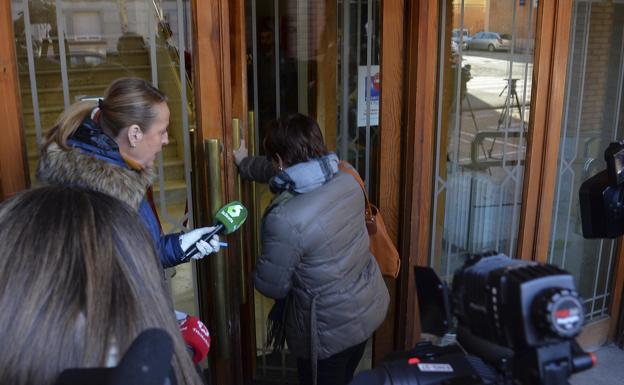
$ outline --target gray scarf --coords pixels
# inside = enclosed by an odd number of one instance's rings
[[[338,171],[338,165],[339,159],[335,153],[330,153],[322,157],[313,159],[306,162],[298,163],[285,169],[275,176],[269,182],[269,187],[273,193],[284,191],[289,191],[296,194],[305,193],[313,190],[321,186],[331,179]]]

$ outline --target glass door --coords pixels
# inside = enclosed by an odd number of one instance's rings
[[[587,240],[582,237],[578,192],[582,182],[605,168],[604,151],[610,142],[623,140],[624,133],[624,4],[611,1],[587,2],[574,0],[572,16],[564,117],[561,129],[556,186],[552,217],[552,230],[547,260],[566,269],[576,277],[578,290],[585,301],[586,321],[598,321],[611,315],[611,306],[613,302],[614,268],[617,257],[617,242],[613,240]]]
[[[245,5],[248,91],[247,102],[250,110],[250,133],[251,147],[260,155],[264,153],[262,145],[267,125],[277,118],[296,112],[306,114],[317,120],[323,133],[327,147],[355,166],[372,192],[376,191],[377,166],[379,154],[380,58],[380,0],[246,0]],[[287,351],[279,354],[266,349],[266,323],[273,301],[255,292],[253,297],[255,318],[256,380],[296,382],[296,360]],[[254,216],[259,219],[272,197],[266,186],[256,184],[254,188],[255,210]],[[368,368],[371,364],[371,342],[360,365]],[[254,257],[260,253],[257,237]]]
[[[38,144],[62,111],[77,100],[97,100],[114,79],[129,76],[139,77],[147,80],[167,94],[171,115],[169,130],[169,145],[165,146],[158,160],[157,170],[158,178],[153,187],[153,196],[164,232],[180,231],[193,226],[192,208],[193,204],[190,181],[191,167],[190,133],[194,126],[195,111],[188,58],[191,52],[191,35],[189,22],[190,2],[179,0],[160,1],[146,0],[129,2],[113,0],[81,1],[59,0],[12,0],[11,5],[13,17],[14,33],[29,170],[33,182],[38,158]],[[197,302],[194,261],[168,270],[176,309],[197,315]]]
[[[509,0],[485,2],[448,0],[441,3],[440,12],[442,26],[439,41],[437,123],[435,139],[434,186],[429,264],[435,268],[441,276],[450,280],[454,271],[462,264],[464,254],[493,250],[515,257],[519,230],[527,140],[529,127],[535,39],[538,2]]]

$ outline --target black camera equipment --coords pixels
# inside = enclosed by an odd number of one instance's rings
[[[63,371],[54,385],[173,385],[177,384],[171,365],[171,361],[173,354],[173,341],[167,332],[161,329],[147,329],[137,336],[116,367],[108,368],[74,368]]]
[[[612,142],[605,151],[604,155],[607,168],[582,183],[579,194],[583,235],[586,238],[615,238],[624,233],[624,142]]]
[[[556,266],[511,259],[504,255],[481,254],[468,257],[465,263],[454,275],[451,296],[447,287],[430,268],[415,267],[422,331],[440,336],[447,332],[451,324],[451,306],[457,320],[457,345],[435,346],[428,342],[418,344],[414,349],[393,355],[378,367],[357,376],[352,384],[471,385],[484,384],[507,385],[566,385],[571,374],[590,368],[596,362],[593,355],[583,352],[574,339],[582,329],[584,318],[583,303],[576,292],[573,277]]]

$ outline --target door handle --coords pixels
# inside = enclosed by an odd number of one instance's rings
[[[244,228],[240,228],[238,236],[238,244],[240,268],[239,281],[240,303],[244,305],[247,301],[247,276],[246,272],[247,270],[245,254],[246,250],[244,246],[245,234]],[[242,135],[241,120],[235,117],[232,121],[232,143],[234,147],[238,149],[241,144]],[[234,181],[236,194],[239,201],[243,201],[241,177],[239,173],[237,173]]]
[[[224,251],[221,250],[208,258],[211,264],[210,277],[214,291],[214,307],[217,330],[215,334],[219,343],[215,345],[218,355],[221,359],[226,359],[230,357],[231,348],[230,343],[229,322],[230,316],[227,301],[228,296],[227,287],[228,267],[225,258]],[[221,193],[222,189],[220,160],[221,150],[219,139],[206,139],[204,143],[208,172],[209,207],[213,218],[217,211],[223,204]]]

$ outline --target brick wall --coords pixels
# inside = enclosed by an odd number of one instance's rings
[[[592,3],[591,12],[589,19],[590,26],[587,44],[587,51],[582,106],[581,124],[580,129],[584,131],[602,130],[612,132],[611,127],[605,127],[605,109],[608,105],[607,94],[610,74],[609,65],[611,55],[619,51],[612,46],[612,36],[614,28],[614,5],[610,2],[603,3]],[[576,22],[581,23],[585,21],[580,18],[585,16],[579,12]],[[575,62],[575,71],[582,71],[582,66]],[[579,47],[581,42],[576,42],[575,46]]]

